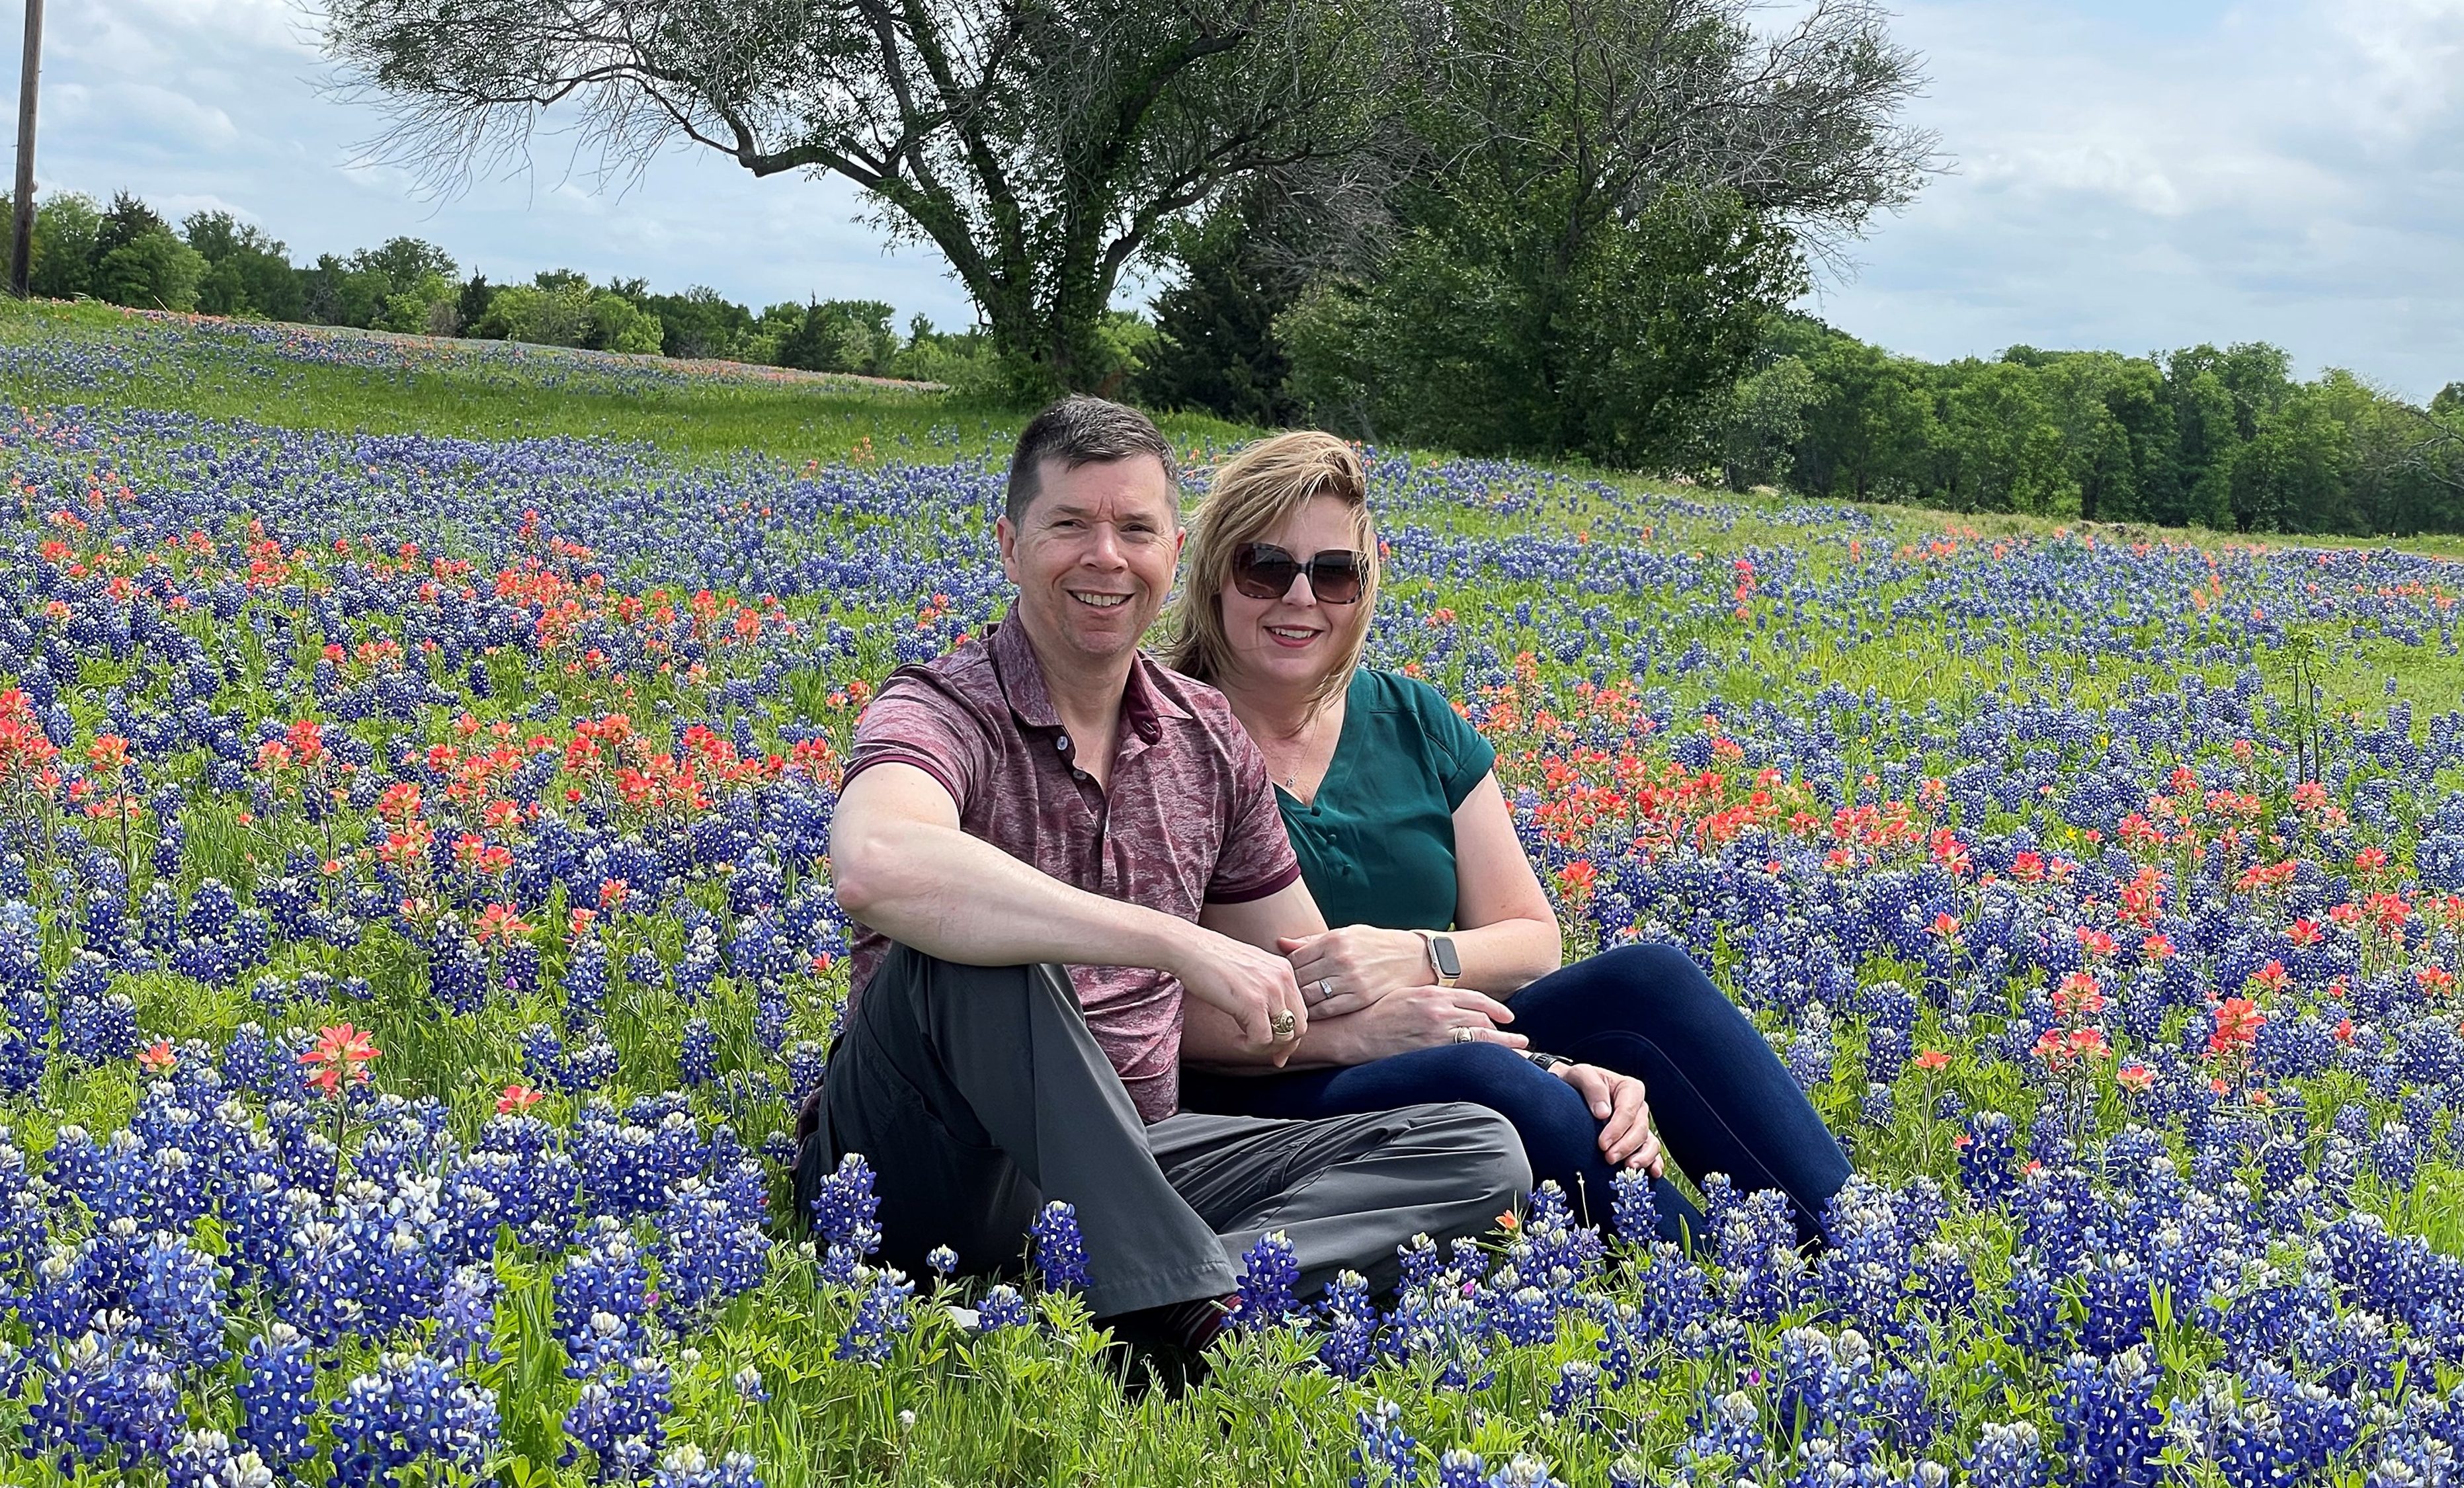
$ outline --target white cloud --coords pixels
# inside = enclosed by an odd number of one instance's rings
[[[2464,236],[2464,0],[2361,0],[2095,11],[2040,0],[1937,1],[1910,8],[1899,34],[1927,54],[1931,91],[1915,112],[1961,164],[1859,249],[1861,272],[1817,295],[1813,307],[1844,328],[1901,350],[1935,357],[1992,353],[2012,342],[2146,350],[2211,340],[2275,339],[2307,368],[2343,364],[2419,397],[2464,374],[2464,284],[2454,273]]]

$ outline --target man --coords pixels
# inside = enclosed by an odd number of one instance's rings
[[[831,864],[838,901],[862,927],[851,964],[853,1001],[818,1102],[807,1104],[798,1182],[804,1204],[842,1153],[864,1152],[875,1170],[885,1260],[913,1271],[933,1245],[950,1244],[969,1271],[996,1271],[1021,1255],[1027,1224],[1047,1198],[1074,1204],[1089,1258],[1089,1304],[1123,1339],[1172,1357],[1203,1348],[1237,1283],[1236,1258],[1262,1235],[1282,1230],[1297,1252],[1304,1293],[1349,1267],[1390,1285],[1400,1242],[1478,1233],[1529,1188],[1529,1170],[1512,1127],[1484,1107],[1446,1104],[1328,1121],[1291,1122],[1178,1112],[1177,1067],[1185,995],[1221,1011],[1260,1063],[1281,1063],[1306,1026],[1307,1009],[1276,938],[1323,930],[1280,821],[1264,760],[1218,693],[1142,657],[1137,644],[1171,588],[1181,541],[1173,454],[1157,428],[1134,409],[1074,397],[1043,410],[1020,436],[995,536],[1017,599],[981,643],[893,675],[860,720],[832,829]]]

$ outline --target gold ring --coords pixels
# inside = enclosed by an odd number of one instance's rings
[[[1293,1038],[1296,1028],[1296,1018],[1289,1010],[1276,1012],[1270,1018],[1270,1029],[1273,1037],[1278,1039]]]
[[[1474,1029],[1467,1025],[1460,1025],[1453,1028],[1450,1033],[1451,1042],[1463,1043],[1471,1041],[1474,1036]]]

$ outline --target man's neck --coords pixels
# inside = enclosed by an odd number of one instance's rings
[[[1132,667],[1137,663],[1134,651],[1095,664],[1075,655],[1058,654],[1063,648],[1045,646],[1030,630],[1025,634],[1043,675],[1045,691],[1062,722],[1073,733],[1109,733],[1118,720]]]

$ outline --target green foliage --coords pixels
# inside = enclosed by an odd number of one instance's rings
[[[1486,452],[1575,454],[1624,467],[1699,462],[1733,378],[1758,348],[1763,319],[1802,283],[1790,237],[1729,196],[1667,195],[1653,212],[1636,219],[1582,208],[1572,174],[1533,181],[1504,160],[1415,198],[1416,222],[1370,282],[1322,284],[1276,323],[1293,361],[1293,389],[1319,420],[1368,437]]]
[[[2426,412],[2337,369],[2297,383],[2284,350],[2261,343],[2189,347],[2158,359],[2014,346],[1994,361],[1967,359],[1939,365],[1892,356],[1798,315],[1779,315],[1766,323],[1760,366],[1798,361],[1812,379],[1801,429],[1785,452],[1788,479],[1808,493],[1919,503],[1969,512],[2005,512],[2252,532],[2396,534],[2464,531],[2464,439],[2441,431],[2437,399]],[[1731,409],[1752,397],[1760,370],[1733,384]]]
[[[586,281],[579,284],[559,280],[552,288],[539,285],[512,285],[501,288],[491,297],[486,314],[472,329],[473,335],[546,345],[582,346],[593,330],[592,295]]]
[[[898,339],[891,325],[894,308],[884,302],[868,300],[816,301],[790,315],[793,322],[779,337],[774,361],[780,365],[810,370],[882,375],[898,348]]]
[[[30,292],[43,297],[67,298],[89,292],[97,244],[101,229],[101,210],[92,199],[77,193],[56,192],[37,200],[33,243]],[[13,272],[13,233],[0,247],[0,255]],[[0,194],[0,204],[7,204],[13,223],[13,197]]]
[[[1154,406],[1202,409],[1229,419],[1266,425],[1289,424],[1300,411],[1288,386],[1292,361],[1276,330],[1275,319],[1292,308],[1304,287],[1301,275],[1277,261],[1268,231],[1269,199],[1265,191],[1251,188],[1197,226],[1176,235],[1169,251],[1180,269],[1180,281],[1158,295],[1155,303],[1157,338],[1132,384],[1140,400]]]
[[[158,224],[108,250],[96,264],[94,292],[114,303],[140,308],[188,311],[197,309],[199,290],[207,266],[203,257],[166,228]],[[105,218],[106,238],[112,219]]]

